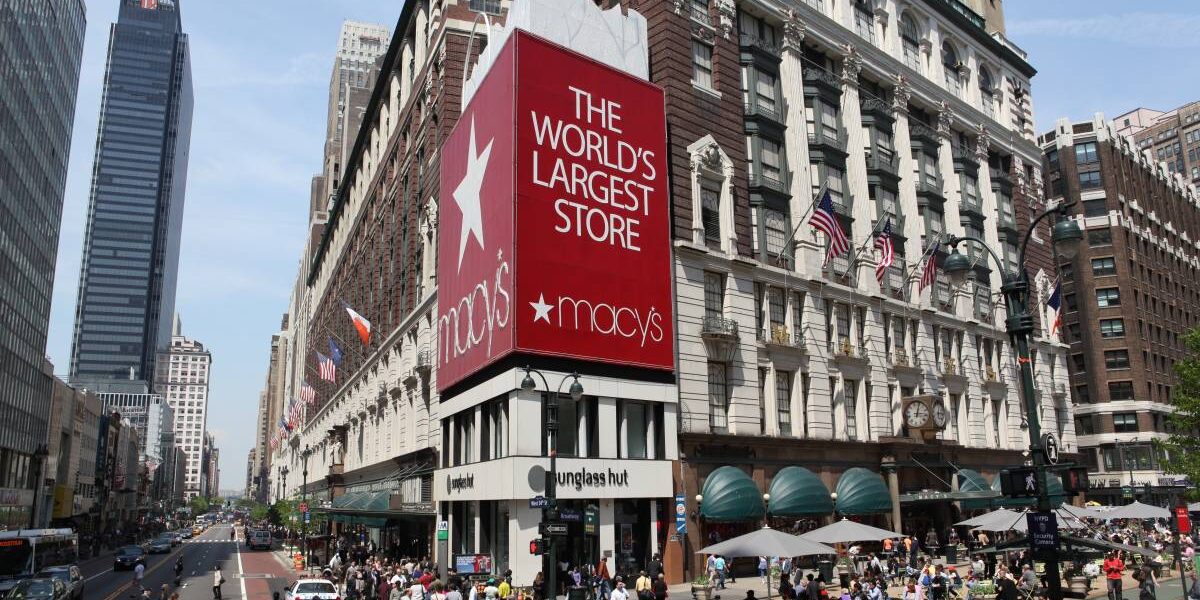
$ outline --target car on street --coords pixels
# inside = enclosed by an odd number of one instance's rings
[[[284,600],[338,600],[339,596],[336,588],[332,583],[327,580],[321,579],[300,579],[288,587],[285,592]]]
[[[191,539],[193,536],[192,532],[190,528],[185,528],[180,530],[179,534],[182,539]]]
[[[81,571],[78,566],[72,565],[64,565],[60,566],[54,566],[45,568],[35,576],[38,578],[51,578],[62,582],[66,588],[67,592],[67,597],[71,600],[82,600],[84,596],[84,587],[85,581]]]
[[[172,531],[165,534],[170,537],[173,546],[179,546],[182,542],[182,536],[180,532],[176,531]]]
[[[170,552],[173,546],[172,537],[166,535],[162,535],[149,542],[146,549],[150,554],[165,554]]]
[[[248,548],[252,550],[261,549],[270,550],[272,547],[272,539],[271,532],[265,529],[259,529],[255,530],[251,530],[247,536],[246,541]]]
[[[133,569],[138,564],[146,565],[146,552],[141,547],[132,545],[119,548],[114,555],[113,571]]]
[[[62,582],[52,578],[35,578],[20,581],[3,597],[7,600],[69,600],[67,588]]]

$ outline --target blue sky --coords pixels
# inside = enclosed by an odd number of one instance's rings
[[[351,19],[395,25],[401,0],[267,0],[239,3],[208,0],[181,0],[185,29],[190,35],[196,101],[177,301],[186,334],[207,344],[214,354],[209,423],[221,449],[221,488],[243,487],[246,455],[253,442],[258,395],[264,384],[271,335],[278,327],[297,268],[307,215],[309,179],[320,167],[329,74],[337,34],[342,20]],[[1008,0],[1005,5],[1009,37],[1028,52],[1039,73],[1032,85],[1038,133],[1048,129],[1059,115],[1081,120],[1100,110],[1110,117],[1137,106],[1168,109],[1200,97],[1195,58],[1200,45],[1200,3],[1185,0],[1144,3],[1089,0]],[[88,0],[88,24],[61,235],[48,353],[60,373],[66,373],[109,26],[116,18],[117,0]]]

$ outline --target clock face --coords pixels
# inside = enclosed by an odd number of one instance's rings
[[[928,407],[922,402],[911,402],[905,410],[905,418],[907,426],[916,428],[925,426],[929,422],[930,413]]]
[[[939,402],[939,403],[934,406],[932,414],[934,425],[940,428],[946,426],[948,415],[944,405]]]

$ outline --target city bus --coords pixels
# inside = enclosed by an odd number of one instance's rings
[[[31,530],[17,530],[0,532],[0,594],[7,593],[20,579],[30,577],[47,567],[75,564],[78,558],[78,535],[71,529],[35,529]]]

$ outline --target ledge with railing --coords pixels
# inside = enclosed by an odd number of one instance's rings
[[[785,124],[787,109],[786,105],[766,106],[759,102],[755,101],[744,102],[744,116],[748,118],[761,118],[769,120],[779,124]]]
[[[797,331],[793,332],[786,325],[771,325],[770,336],[764,340],[766,343],[778,346],[783,346],[800,349],[804,349],[805,345],[805,340],[803,332]]]
[[[739,34],[739,45],[743,48],[747,48],[757,50],[771,57],[778,57],[781,52],[780,44],[776,41],[763,38],[755,35],[745,34]]]
[[[782,172],[778,176],[766,174],[759,172],[754,172],[749,174],[749,187],[754,188],[763,188],[782,193],[788,193],[788,181],[789,177]]]

